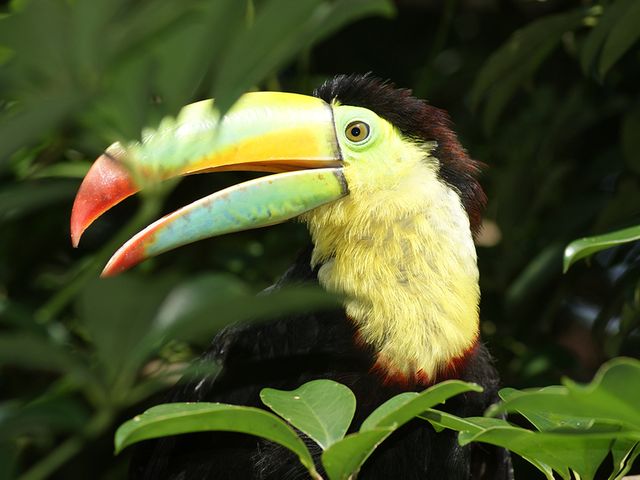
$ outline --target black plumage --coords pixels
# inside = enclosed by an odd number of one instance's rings
[[[260,407],[259,391],[266,386],[282,389],[293,389],[310,380],[328,378],[345,384],[353,390],[358,401],[352,432],[378,405],[404,390],[399,387],[382,385],[377,374],[369,372],[373,365],[373,355],[354,343],[354,326],[342,311],[328,311],[284,318],[270,322],[229,327],[217,336],[201,361],[224,365],[218,376],[178,385],[164,401],[214,401]],[[136,480],[257,479],[307,479],[309,475],[295,456],[276,444],[242,434],[216,432],[185,435],[147,441],[136,448],[131,467],[131,478]],[[454,432],[437,433],[423,420],[413,420],[386,440],[365,464],[358,478],[366,480],[399,478],[404,479],[511,479],[511,466],[508,453],[503,450],[480,444],[464,447],[458,445]],[[482,345],[466,364],[459,379],[475,382],[484,387],[484,392],[463,394],[448,401],[443,409],[460,416],[478,416],[497,399],[498,377],[486,348]],[[311,250],[302,253],[296,262],[274,287],[316,281],[315,272],[309,268]],[[317,460],[321,451],[312,441],[307,443]]]
[[[222,368],[218,376],[209,376],[199,381],[179,383],[164,401],[208,401],[262,407],[258,394],[263,387],[292,390],[309,380],[325,378],[341,382],[353,390],[359,401],[351,431],[356,431],[364,419],[381,403],[408,388],[422,390],[425,386],[403,386],[384,385],[379,375],[373,371],[376,353],[357,343],[357,332],[343,310],[296,315],[269,322],[228,327],[217,336],[201,361],[218,363]],[[248,435],[216,432],[184,435],[146,441],[136,447],[130,470],[131,478],[137,480],[255,479],[307,479],[308,473],[295,456],[280,446]],[[396,89],[391,85],[366,76],[337,77],[316,90],[316,95],[328,101],[338,100],[346,104],[367,107],[393,123],[406,135],[438,143],[442,178],[458,191],[469,214],[473,228],[477,228],[484,197],[476,178],[478,164],[469,159],[450,129],[447,114],[412,97],[409,91]],[[437,433],[423,420],[413,420],[389,437],[366,462],[358,479],[512,479],[510,456],[504,450],[480,444],[459,447],[454,431]],[[463,394],[448,401],[443,409],[460,416],[479,416],[497,399],[498,377],[486,348],[480,344],[469,356],[459,370],[458,378],[483,385],[485,392]],[[311,252],[310,247],[272,288],[307,282],[317,282],[316,272],[310,268]],[[314,455],[319,471],[323,472],[319,461],[320,449],[309,440],[308,445]]]

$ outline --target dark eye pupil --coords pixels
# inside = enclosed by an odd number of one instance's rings
[[[359,137],[361,135],[361,131],[360,127],[353,127],[351,130],[351,134],[355,137]]]

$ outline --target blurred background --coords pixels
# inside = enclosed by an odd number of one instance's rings
[[[112,141],[136,139],[144,126],[152,126],[187,103],[214,95],[223,110],[246,90],[265,89],[307,93],[334,74],[372,72],[449,111],[460,138],[473,157],[487,164],[481,181],[490,199],[478,247],[481,276],[483,337],[495,357],[505,385],[517,388],[555,384],[564,375],[587,382],[601,363],[617,355],[640,357],[640,245],[632,243],[606,250],[562,273],[563,250],[571,240],[640,224],[640,2],[631,0],[266,0],[18,0],[0,3],[0,478],[120,479],[126,475],[127,452],[114,458],[111,438],[118,424],[143,410],[150,400],[178,378],[223,324],[332,302],[315,290],[284,291],[272,298],[253,297],[286,269],[309,239],[304,226],[294,223],[203,241],[150,260],[131,273],[110,281],[96,280],[103,265],[120,243],[159,215],[250,176],[241,172],[188,177],[175,187],[126,201],[87,230],[79,249],[71,249],[68,227],[73,196],[91,163]],[[518,478],[538,478],[529,467],[517,463]]]

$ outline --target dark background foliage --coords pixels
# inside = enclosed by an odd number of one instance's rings
[[[141,410],[146,398],[166,387],[224,323],[333,301],[314,291],[285,292],[270,301],[252,296],[273,282],[309,240],[304,227],[294,223],[199,242],[145,263],[132,274],[110,282],[96,280],[99,270],[120,241],[149,220],[248,176],[230,173],[187,178],[172,190],[125,202],[90,228],[77,251],[70,247],[68,224],[73,195],[92,160],[112,141],[137,137],[143,125],[151,125],[190,101],[215,95],[223,109],[245,90],[256,87],[306,93],[336,73],[368,72],[386,78],[449,111],[465,147],[487,165],[482,181],[490,200],[478,248],[481,273],[483,336],[497,360],[505,385],[520,387],[556,384],[562,374],[586,381],[603,361],[618,355],[640,356],[639,246],[632,244],[608,250],[562,274],[562,252],[570,240],[640,223],[640,50],[635,43],[640,35],[638,1],[502,0],[238,1],[19,0],[0,7],[0,127],[0,478],[123,478],[127,456],[112,457],[112,435],[116,424]]]

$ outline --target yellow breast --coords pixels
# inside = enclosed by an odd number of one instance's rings
[[[420,147],[403,145],[391,150],[401,157],[394,162],[372,158],[367,162],[347,163],[345,173],[351,193],[342,200],[310,212],[306,217],[314,243],[313,263],[322,265],[319,271],[319,281],[325,288],[345,295],[345,307],[348,315],[356,323],[362,340],[373,347],[389,375],[403,375],[410,378],[418,374],[434,378],[454,359],[464,354],[477,340],[479,292],[476,254],[468,219],[458,194],[437,177],[438,163]]]

